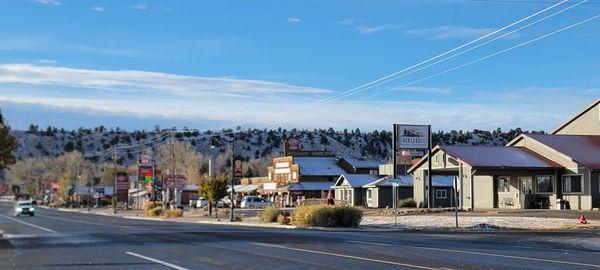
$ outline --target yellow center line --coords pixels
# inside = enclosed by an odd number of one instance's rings
[[[253,243],[253,244],[261,246],[276,248],[285,249],[295,251],[310,253],[337,257],[358,260],[366,261],[397,266],[407,267],[411,268],[420,269],[435,270],[439,270],[439,268],[434,268],[430,267],[411,264],[375,259],[370,258],[353,256],[349,255],[327,252],[311,250],[298,248],[294,248],[281,245],[261,243]]]

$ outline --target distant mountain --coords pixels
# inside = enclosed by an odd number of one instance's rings
[[[26,159],[32,157],[58,156],[62,154],[76,150],[83,152],[87,156],[97,155],[90,159],[99,162],[106,162],[111,160],[111,146],[137,146],[131,148],[119,150],[119,163],[124,165],[129,164],[134,164],[138,153],[146,147],[166,143],[170,136],[168,131],[157,129],[153,131],[136,131],[108,130],[103,127],[70,131],[49,127],[42,131],[32,124],[28,131],[12,131],[19,141],[19,146],[15,156],[19,159]],[[299,139],[303,150],[325,150],[334,152],[341,157],[370,157],[386,160],[391,156],[391,141],[392,135],[390,131],[378,131],[362,132],[358,129],[351,131],[346,130],[338,131],[332,129],[298,130],[287,130],[279,128],[275,130],[258,129],[241,131],[236,131],[236,155],[248,160],[261,159],[282,154],[283,140],[294,136]],[[433,134],[434,145],[438,144],[447,145],[503,145],[523,132],[519,128],[505,132],[499,129],[492,131],[475,130],[471,131],[452,131],[448,132],[438,131]],[[219,158],[223,160],[228,148],[232,130],[223,130],[219,132],[208,131],[204,132],[184,129],[173,134],[176,140],[188,142],[204,155]]]

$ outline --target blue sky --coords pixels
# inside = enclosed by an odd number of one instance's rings
[[[522,2],[448,0],[382,1],[181,1],[0,0],[0,108],[14,129],[25,129],[31,122],[43,126],[51,125],[68,129],[101,125],[131,129],[151,129],[155,125],[197,128],[258,127],[336,128],[389,129],[394,122],[432,124],[435,129],[492,129],[496,127],[549,130],[600,96],[600,19],[593,20],[527,45],[447,73],[443,72],[600,14],[600,2],[592,0],[574,7],[579,1],[569,1],[499,34],[503,34],[564,9],[562,13],[448,60],[373,88],[324,103],[318,102],[449,50],[550,6],[552,1],[528,1]],[[441,72],[439,76],[423,79]]]

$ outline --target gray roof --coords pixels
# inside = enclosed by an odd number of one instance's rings
[[[372,182],[381,177],[381,176],[369,174],[344,174],[339,177],[339,178],[334,184],[333,186],[337,186],[341,184],[345,179],[350,185],[350,187],[355,188],[361,187],[366,184]]]
[[[502,168],[563,168],[560,165],[530,150],[519,147],[512,147],[500,146],[496,147],[476,146],[445,146],[440,147],[444,152],[453,157],[459,159],[473,167]]]
[[[600,135],[551,135],[531,134],[525,135],[569,157],[579,164],[590,169],[600,169]]]
[[[384,163],[384,162],[380,160],[372,158],[342,158],[345,160],[353,167],[359,169],[357,168],[377,169],[380,167],[378,166]]]
[[[448,176],[432,175],[432,185],[435,187],[453,187],[454,180],[454,176]],[[387,176],[366,184],[362,187],[387,187],[392,186],[390,181],[393,177]],[[413,177],[409,175],[404,176],[400,183],[400,186],[409,187],[413,187]]]
[[[332,183],[328,181],[306,181],[304,182],[297,182],[292,184],[288,187],[288,191],[316,191],[329,190],[331,189],[331,185]]]
[[[337,165],[337,160],[333,157],[294,157],[294,163],[299,165],[300,173],[301,176],[339,176],[344,173],[343,169]]]

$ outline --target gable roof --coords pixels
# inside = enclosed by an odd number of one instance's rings
[[[342,174],[334,184],[333,187],[338,186],[342,184],[345,179],[350,185],[350,187],[355,188],[361,187],[366,184],[372,182],[377,179],[381,177],[381,176],[369,174]]]
[[[378,169],[380,165],[384,163],[383,161],[372,158],[354,158],[350,157],[348,158],[343,158],[343,161],[344,160],[354,168],[357,169],[362,169],[360,168],[367,169]]]
[[[293,157],[294,164],[298,164],[301,176],[339,176],[345,172],[342,168],[338,166],[336,158],[332,157]]]
[[[432,185],[435,187],[454,187],[454,176],[434,175],[432,177]],[[361,186],[365,188],[372,187],[390,187],[393,185],[389,182],[394,177],[387,176]],[[398,186],[404,187],[409,186],[413,186],[413,176],[407,175],[402,178],[404,179],[400,179],[400,185]]]
[[[330,190],[331,188],[331,182],[327,181],[307,181],[303,182],[299,182],[293,183],[287,187],[288,192],[289,191],[317,191]]]
[[[553,131],[552,130],[552,134],[556,134],[557,133],[561,130],[586,113],[596,107],[600,105],[600,98],[598,98],[579,112],[574,116],[563,123],[559,126]]]
[[[541,169],[562,168],[562,166],[528,149],[520,147],[498,146],[443,146],[445,147],[436,146],[432,151],[433,154],[440,150],[460,161],[472,167],[485,168],[509,168],[532,169]],[[427,160],[427,156],[424,156],[421,160],[410,168],[407,172],[412,172]]]
[[[571,158],[575,162],[589,169],[600,169],[600,135],[562,135],[554,134],[550,135],[532,134],[527,134],[526,136],[546,146]]]

